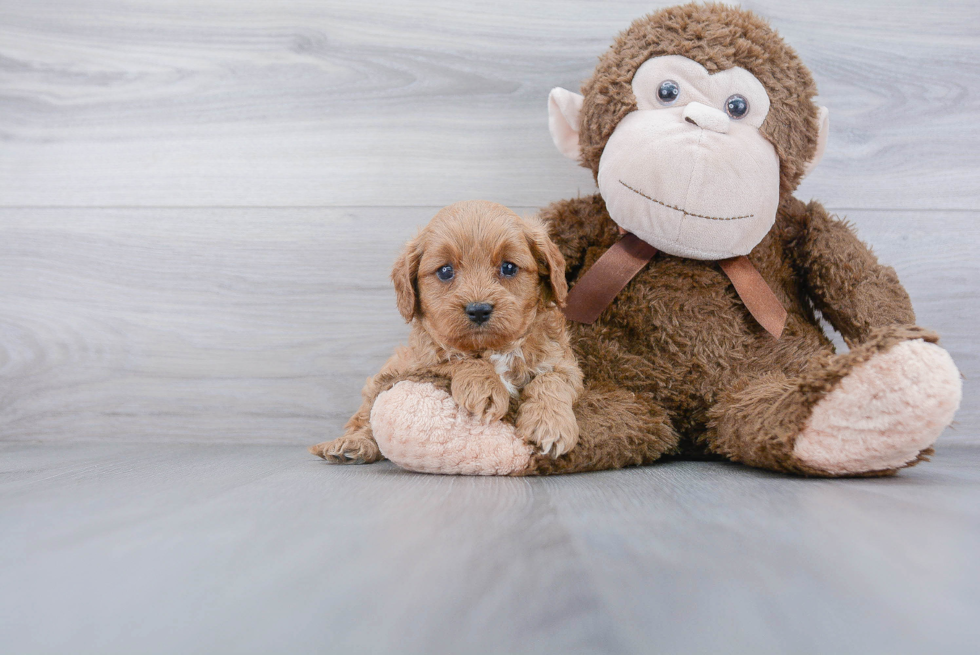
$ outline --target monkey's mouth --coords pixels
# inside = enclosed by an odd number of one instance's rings
[[[725,217],[714,217],[690,212],[682,208],[660,201],[632,187],[622,180],[619,180],[619,183],[632,192],[652,202],[679,212],[686,216],[691,216],[710,220],[723,221],[739,220],[753,217],[753,214],[741,216]]]

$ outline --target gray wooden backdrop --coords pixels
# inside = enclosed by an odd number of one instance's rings
[[[576,89],[618,30],[663,2],[532,2],[464,3],[430,0],[359,3],[316,0],[0,1],[0,439],[14,441],[197,441],[307,444],[335,435],[358,402],[359,387],[405,334],[386,275],[398,246],[440,206],[465,198],[489,198],[528,213],[556,199],[593,192],[591,176],[554,151],[546,126],[546,95],[553,85]],[[977,440],[980,351],[977,344],[980,220],[980,3],[746,1],[745,6],[766,15],[811,66],[833,125],[826,158],[798,192],[850,218],[883,259],[895,266],[912,295],[922,324],[938,329],[966,378],[964,407],[945,440]]]
[[[553,85],[576,89],[619,29],[663,3],[552,1],[354,3],[325,0],[0,0],[0,650],[4,653],[788,653],[975,653],[980,637],[980,348],[977,344],[980,226],[980,2],[896,0],[744,3],[768,17],[811,66],[832,119],[826,159],[798,191],[848,217],[908,286],[922,324],[936,328],[966,377],[964,406],[933,461],[886,480],[813,480],[711,462],[673,462],[629,470],[535,479],[416,476],[385,462],[367,467],[331,467],[305,452],[305,445],[335,436],[359,401],[359,388],[407,331],[395,309],[387,274],[398,247],[441,206],[460,199],[486,198],[525,212],[594,189],[591,176],[555,152],[547,132],[546,97]]]

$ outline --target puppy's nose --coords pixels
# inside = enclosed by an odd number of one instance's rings
[[[478,325],[481,325],[489,319],[493,311],[493,305],[488,303],[469,303],[465,309],[466,313],[470,321]]]

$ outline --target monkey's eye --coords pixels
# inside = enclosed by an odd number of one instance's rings
[[[501,276],[509,278],[513,277],[517,274],[519,269],[518,266],[511,262],[506,261],[501,264],[500,268],[500,272]]]
[[[678,84],[672,80],[666,80],[659,86],[657,94],[660,102],[668,105],[673,103],[678,98],[680,90]]]
[[[442,281],[447,282],[453,279],[455,274],[454,270],[452,266],[447,264],[443,266],[436,271],[436,276]]]
[[[727,99],[725,106],[726,113],[734,119],[741,119],[747,114],[749,109],[748,102],[745,97],[739,94],[734,94]]]

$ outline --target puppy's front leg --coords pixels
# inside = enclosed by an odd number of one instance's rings
[[[373,403],[373,398],[371,403],[367,403],[366,412],[364,405],[358,411],[346,424],[344,435],[336,439],[318,444],[309,448],[311,453],[318,456],[331,463],[340,464],[364,464],[371,463],[384,459],[373,436],[370,425],[370,410]]]
[[[582,374],[573,360],[555,367],[553,371],[537,376],[524,387],[516,421],[517,434],[530,444],[540,447],[542,452],[557,457],[572,450],[577,443],[579,435],[578,424],[572,407],[583,391]]]
[[[467,359],[450,364],[451,392],[456,403],[474,415],[488,422],[501,419],[509,411],[510,395],[492,364],[485,359]]]
[[[369,378],[362,390],[362,405],[346,424],[343,436],[333,440],[320,443],[310,447],[309,451],[331,463],[340,464],[364,464],[376,462],[384,458],[373,436],[370,424],[370,415],[375,399],[398,374],[408,368],[411,361],[411,353],[406,349],[399,348],[377,375]]]

